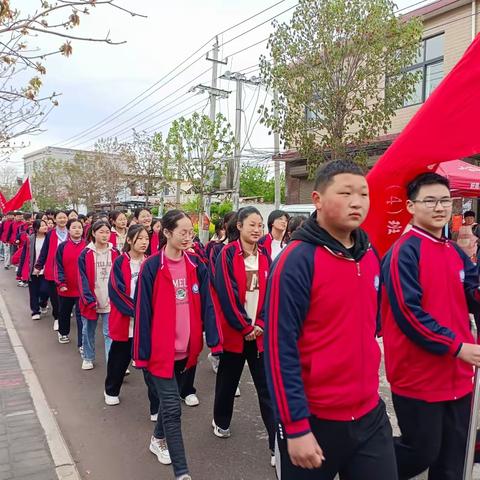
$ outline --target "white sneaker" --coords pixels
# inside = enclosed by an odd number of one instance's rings
[[[59,332],[58,334],[58,340],[60,344],[66,344],[70,343],[70,340],[68,336],[66,335],[61,335]]]
[[[31,318],[33,319],[31,320],[40,320],[41,317],[40,314],[33,314]]]
[[[158,420],[158,413],[156,414],[151,414],[150,416],[150,420],[153,422],[157,422]]]
[[[54,331],[58,331],[59,327],[58,320],[54,320],[53,329]]]
[[[209,353],[207,357],[211,364],[213,370],[216,375],[218,371],[219,361],[219,357],[217,356],[212,355],[212,353]]]
[[[241,395],[241,393],[239,388],[238,386],[235,392],[235,397],[240,397]]]
[[[79,346],[81,347],[78,347],[78,350],[81,357],[83,358],[83,354],[84,350],[83,351],[83,346]]]
[[[271,467],[275,467],[276,465],[276,460],[275,453],[271,453],[271,457],[270,462]]]
[[[166,439],[158,439],[152,436],[149,447],[150,452],[151,452],[157,456],[158,461],[164,465],[168,465],[171,464],[171,460],[166,441]]]
[[[48,313],[48,306],[44,308],[41,308],[41,310],[40,308],[41,314],[45,314]]]
[[[105,393],[104,391],[104,397],[106,405],[112,406],[120,404],[120,401],[118,396],[111,396]]]
[[[179,476],[181,477],[176,477],[176,479],[174,480],[192,480],[192,478],[189,474],[185,474],[183,475]]]
[[[128,368],[125,373],[125,376],[129,376],[131,373],[131,372]]]
[[[23,287],[23,281],[19,280],[18,282],[17,280],[17,286],[19,287]]]
[[[191,395],[187,395],[183,400],[187,406],[192,407],[198,406],[200,402],[196,394],[189,394]]]
[[[216,425],[214,420],[212,420],[212,424],[213,430],[214,435],[215,435],[220,438],[229,438],[231,435],[231,433],[229,428],[225,430],[223,429],[222,429]]]
[[[90,370],[94,368],[94,366],[93,361],[84,359],[82,363],[82,370]]]

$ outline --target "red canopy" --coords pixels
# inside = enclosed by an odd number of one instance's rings
[[[456,196],[469,197],[480,197],[480,167],[475,166],[460,160],[454,160],[452,161],[444,162],[439,165],[436,171],[439,174],[447,178],[450,182],[452,194]]]

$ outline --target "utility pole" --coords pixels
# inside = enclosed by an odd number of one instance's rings
[[[212,122],[215,122],[216,118],[216,106],[217,98],[227,98],[230,92],[223,90],[217,88],[218,72],[218,64],[227,65],[227,60],[219,60],[219,48],[218,35],[215,38],[215,43],[213,44],[212,57],[207,54],[206,59],[212,62],[212,69],[211,86],[208,86],[200,84],[192,88],[191,91],[197,91],[200,93],[208,92],[210,106],[209,117]],[[211,214],[211,193],[209,192],[204,198],[203,210],[209,219]],[[200,221],[199,235],[201,242],[205,244],[209,240],[209,235],[208,231],[203,230],[203,217]]]
[[[274,197],[275,209],[279,209],[281,201],[280,175],[280,160],[279,162],[278,157],[280,150],[280,137],[278,131],[274,131],[274,158],[275,156],[274,165],[274,176],[275,186]],[[274,94],[274,117],[278,120],[278,111],[276,107],[276,103],[278,102],[278,93],[275,89]]]
[[[236,83],[236,108],[235,131],[235,145],[234,158],[229,163],[229,168],[227,174],[227,187],[233,189],[232,201],[233,199],[233,209],[237,211],[239,207],[240,189],[241,159],[242,146],[241,143],[241,126],[243,91],[243,84],[248,84],[258,86],[261,84],[261,79],[254,77],[247,79],[245,75],[239,72],[233,72],[226,71],[220,78],[237,82]]]

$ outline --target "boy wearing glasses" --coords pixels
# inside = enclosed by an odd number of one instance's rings
[[[480,346],[476,345],[470,329],[469,310],[476,309],[480,298],[477,268],[456,244],[443,238],[442,233],[452,214],[452,203],[448,179],[433,173],[418,175],[407,187],[407,208],[413,217],[413,228],[395,243],[382,262],[383,290],[383,331],[386,369],[392,392],[393,402],[401,433],[394,441],[400,480],[412,478],[429,468],[429,480],[458,480],[462,477],[471,403],[473,365],[480,366]]]

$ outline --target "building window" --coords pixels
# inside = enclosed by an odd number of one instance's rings
[[[444,59],[443,55],[444,47],[444,34],[440,34],[423,40],[420,46],[417,58],[415,63],[405,71],[408,72],[419,72],[414,92],[411,97],[405,100],[404,105],[405,107],[423,103],[427,99],[443,78],[444,72]]]

